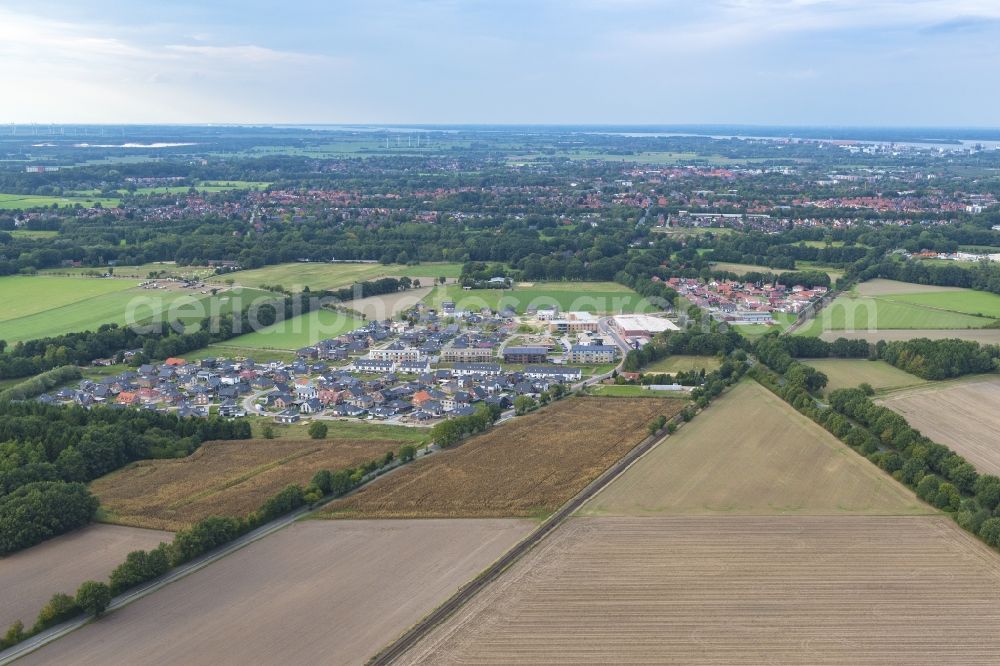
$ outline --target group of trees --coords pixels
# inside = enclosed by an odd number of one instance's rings
[[[876,356],[901,369],[925,379],[936,380],[951,378],[971,374],[989,372],[995,369],[1000,358],[1000,345],[982,345],[977,342],[953,339],[930,340],[925,337],[906,341],[879,342],[875,346]]]
[[[496,421],[500,417],[501,409],[498,405],[490,404],[483,404],[474,414],[442,420],[431,429],[430,438],[438,445],[444,448],[454,445],[467,436],[488,430]]]
[[[27,631],[20,620],[14,622],[0,640],[0,650],[14,645],[55,625],[84,613],[95,616],[101,615],[109,605],[112,597],[111,589],[107,584],[92,580],[87,580],[80,585],[74,597],[60,592],[54,594],[41,610],[32,628]]]
[[[828,395],[829,407],[821,407],[812,398],[807,387],[795,378],[793,372],[799,364],[793,360],[784,374],[760,364],[751,371],[754,378],[901,482],[912,488],[922,500],[952,514],[958,525],[980,537],[991,546],[1000,549],[1000,478],[992,475],[980,475],[970,463],[947,447],[932,441],[911,427],[903,416],[871,401],[871,387],[835,390]]]
[[[15,400],[23,400],[37,396],[53,388],[81,378],[82,374],[77,366],[68,365],[57,367],[37,375],[8,388],[0,392],[0,402]]]
[[[180,419],[175,416],[144,410],[48,406],[35,402],[0,402],[0,555],[15,551],[88,523],[98,504],[83,484],[135,460],[153,457],[179,457],[193,452],[203,441],[219,439],[244,439],[250,436],[249,423],[212,417],[205,419]]]
[[[803,336],[778,336],[773,334],[762,337],[753,348],[762,361],[780,373],[786,373],[788,366],[794,358],[855,358],[885,361],[905,371],[925,379],[937,380],[993,371],[997,366],[1000,355],[1000,346],[956,339],[931,340],[924,338],[901,341],[880,341],[874,344],[861,339],[851,340],[841,337],[831,343],[818,338]]]
[[[719,354],[727,355],[736,349],[744,348],[746,344],[745,338],[733,329],[721,333],[714,325],[711,331],[702,331],[695,328],[679,331],[669,331],[658,335],[648,344],[638,349],[630,350],[626,355],[621,369],[626,372],[639,372],[646,366],[673,355],[702,355],[713,356]]]

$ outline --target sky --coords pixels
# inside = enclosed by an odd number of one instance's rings
[[[301,1],[219,0],[0,0],[0,123],[466,123],[617,124],[725,123],[790,125],[999,127],[1000,119],[1000,0],[427,0]]]

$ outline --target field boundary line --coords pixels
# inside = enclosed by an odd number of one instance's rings
[[[604,488],[622,475],[629,467],[671,436],[664,428],[645,438],[561,507],[533,531],[473,579],[461,587],[448,599],[377,653],[367,662],[369,666],[381,666],[393,663],[437,627],[449,618],[477,594],[495,581]],[[669,421],[679,420],[679,415]]]

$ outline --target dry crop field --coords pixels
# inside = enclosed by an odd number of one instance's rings
[[[582,508],[583,513],[596,516],[617,515],[793,514],[842,514],[846,512],[874,514],[932,513],[911,492],[755,381],[744,380],[635,464]]]
[[[73,595],[80,584],[88,579],[105,580],[130,551],[141,549],[148,550],[154,548],[161,542],[169,542],[172,538],[171,533],[120,526],[93,524],[0,559],[0,627],[4,631],[13,622],[20,619],[27,628],[32,625],[42,607],[54,593],[61,592]]]
[[[211,515],[243,516],[258,508],[270,497],[291,483],[306,483],[321,469],[335,470],[358,465],[397,448],[398,442],[382,440],[277,440],[260,439],[206,442],[192,455],[182,459],[141,461],[94,481],[90,489],[100,500],[108,521],[132,526],[176,530]]]
[[[573,518],[405,655],[400,664],[470,664],[507,663],[590,664],[624,663],[729,664],[994,664],[1000,651],[1000,558],[945,517],[803,516],[648,517],[644,518]]]
[[[530,531],[535,524],[521,520],[424,520],[420,521],[310,521],[298,523],[260,540],[25,657],[18,664],[73,664],[77,666],[116,664],[170,665],[177,664],[364,664],[373,653],[436,607]]]
[[[952,449],[964,457],[982,473],[1000,475],[1000,376],[988,375],[969,379],[940,383],[893,393],[880,399],[879,403],[903,415],[912,426],[931,439]]]
[[[395,473],[383,477],[350,496],[334,502],[326,516],[340,518],[469,517],[540,516],[554,511],[646,437],[648,423],[660,415],[671,416],[683,409],[686,401],[665,399],[599,398],[573,397],[498,427],[453,449],[420,460]]]
[[[877,390],[897,388],[926,384],[926,380],[899,369],[884,361],[877,360],[827,358],[825,359],[806,359],[802,361],[827,375],[829,381],[825,389],[826,393],[843,388],[854,388],[863,383],[867,383]]]

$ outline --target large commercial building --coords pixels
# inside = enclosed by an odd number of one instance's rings
[[[658,333],[679,329],[674,323],[666,319],[642,314],[619,315],[612,318],[611,325],[623,338],[649,338]]]

